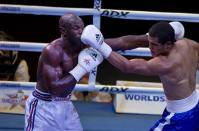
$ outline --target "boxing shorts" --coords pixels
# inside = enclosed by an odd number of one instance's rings
[[[70,95],[65,98],[59,97],[54,97],[47,93],[42,92],[36,89],[30,94],[30,95],[26,102],[25,111],[25,124],[24,131],[83,131],[83,129],[78,115],[75,108],[70,99]]]
[[[151,129],[150,131],[194,131],[198,130],[197,128],[199,125],[199,104],[197,91],[195,90],[190,96],[184,99],[180,100],[166,100],[167,104],[167,106],[163,113],[162,118],[158,121],[155,124]]]

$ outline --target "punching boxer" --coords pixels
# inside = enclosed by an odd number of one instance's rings
[[[175,37],[175,33],[176,29],[172,26],[177,26],[164,22],[160,22],[153,25],[149,30],[148,38],[149,46],[153,58],[149,60],[139,59],[135,59],[129,60],[124,57],[113,51],[112,51],[111,47],[104,42],[103,37],[101,33],[95,26],[91,25],[87,26],[84,30],[81,37],[82,42],[91,46],[98,50],[111,64],[122,71],[126,73],[134,73],[142,75],[151,76],[159,76],[161,81],[163,85],[164,92],[166,97],[166,101],[167,105],[163,113],[162,117],[151,129],[151,131],[195,131],[199,123],[199,110],[198,95],[196,91],[196,72],[198,67],[199,59],[199,43],[193,40],[186,38],[181,38]],[[99,40],[94,39],[96,35],[100,36]]]

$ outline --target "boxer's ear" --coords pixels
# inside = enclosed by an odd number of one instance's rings
[[[66,31],[63,27],[59,27],[59,29],[61,33],[61,34],[65,36],[67,32]]]
[[[165,48],[168,50],[170,50],[173,46],[173,42],[169,41],[168,40],[165,44]]]

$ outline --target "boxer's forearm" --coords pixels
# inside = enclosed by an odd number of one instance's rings
[[[112,51],[110,55],[107,59],[109,63],[110,63],[117,68],[123,72],[128,73],[134,73],[147,76],[153,75],[157,75],[156,71],[150,69],[153,67],[149,66],[149,65],[146,60],[142,59],[133,59],[129,60],[123,56],[113,51]]]
[[[49,92],[54,96],[64,97],[71,93],[75,86],[77,82],[72,75],[69,74],[65,76],[61,79],[56,81],[51,81],[50,88],[49,87]]]
[[[116,38],[111,38],[105,39],[105,41],[114,51],[121,50],[128,50],[133,49],[139,47],[144,47],[148,46],[148,42],[147,35],[126,35],[128,36],[124,36]]]
[[[130,64],[129,60],[127,59],[123,56],[113,51],[112,51],[110,55],[107,59],[107,61],[117,68],[123,72],[129,72],[128,67]]]

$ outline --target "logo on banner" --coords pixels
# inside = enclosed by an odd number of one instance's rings
[[[122,88],[119,88],[108,86],[104,87],[102,87],[99,91],[113,93],[123,93],[128,92],[126,91],[130,88],[124,88],[126,87]]]
[[[101,14],[101,16],[115,17],[127,17],[127,15],[131,12],[126,11],[122,11],[110,10],[104,10]]]
[[[126,100],[137,101],[147,101],[160,102],[164,102],[166,98],[165,97],[165,96],[151,95],[146,95],[132,94],[126,94],[125,97]]]
[[[2,98],[2,102],[4,103],[8,103],[11,104],[10,109],[12,109],[18,106],[20,106],[25,109],[25,101],[27,100],[28,96],[23,94],[25,93],[21,90],[18,90],[16,94],[8,94],[6,95],[10,98]]]

